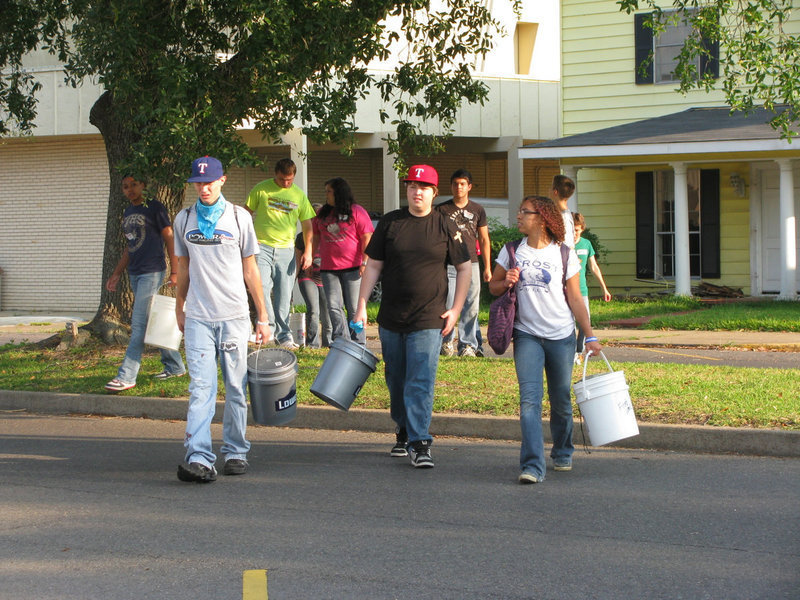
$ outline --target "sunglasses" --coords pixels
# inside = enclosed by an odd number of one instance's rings
[[[539,211],[524,209],[520,208],[518,211],[519,216],[520,215],[535,215],[540,214]]]

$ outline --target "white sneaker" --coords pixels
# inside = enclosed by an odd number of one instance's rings
[[[459,356],[464,357],[476,357],[477,355],[475,350],[472,346],[468,345],[463,348],[459,354]]]
[[[292,351],[299,349],[299,345],[290,340],[286,340],[288,341],[281,342],[280,344],[280,348]]]
[[[454,356],[456,353],[456,348],[454,342],[450,341],[452,342],[447,342],[442,344],[440,352],[440,356]]]

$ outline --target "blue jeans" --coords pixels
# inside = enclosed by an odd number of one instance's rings
[[[306,346],[315,348],[330,347],[332,340],[332,330],[325,293],[314,281],[308,279],[298,280],[298,286],[306,305]],[[320,320],[322,325],[320,334]]]
[[[515,329],[513,334],[515,367],[519,384],[520,396],[520,417],[522,436],[520,459],[521,470],[543,479],[546,470],[541,415],[543,392],[543,370],[546,375],[551,409],[550,429],[553,442],[551,458],[571,458],[574,448],[572,441],[573,416],[570,392],[575,346],[575,334],[559,340],[547,340]]]
[[[344,337],[363,345],[366,345],[366,333],[363,329],[359,334],[349,328],[348,318],[352,319],[356,312],[358,298],[361,279],[358,268],[354,270],[323,272],[321,273],[325,294],[327,298],[333,338]]]
[[[281,343],[293,341],[288,321],[291,308],[291,300],[296,274],[296,264],[294,248],[276,248],[259,243],[260,252],[255,256],[260,273],[265,302],[267,308],[270,328],[277,342]]]
[[[118,371],[117,378],[122,382],[135,384],[140,367],[149,312],[151,297],[155,295],[165,278],[165,271],[162,271],[129,276],[132,291],[134,295],[134,301],[131,319],[131,335],[124,359]],[[179,351],[161,349],[161,360],[165,371],[171,374],[183,374],[186,370]]]
[[[428,329],[405,333],[400,333],[379,327],[379,332],[385,369],[385,378],[390,395],[390,414],[399,429],[406,429],[409,444],[422,441],[431,442],[433,437],[428,432],[433,408],[434,388],[438,365],[441,342],[441,331],[437,329]]]
[[[208,322],[187,318],[184,330],[186,355],[190,377],[186,432],[184,441],[186,462],[198,462],[209,467],[213,466],[216,458],[213,452],[210,426],[215,413],[217,390],[217,361],[221,370],[225,384],[225,405],[223,419],[223,441],[221,452],[227,459],[245,459],[251,444],[245,438],[248,410],[245,390],[247,379],[247,346],[250,330],[250,323],[248,318],[214,322]]]
[[[461,350],[468,345],[477,350],[481,345],[478,338],[480,334],[478,317],[479,313],[480,289],[480,264],[474,261],[471,265],[471,280],[466,299],[457,324],[458,332],[458,349]],[[447,265],[448,283],[447,308],[452,307],[455,295],[456,277],[456,270],[454,266]],[[456,328],[443,338],[444,344],[453,340]]]

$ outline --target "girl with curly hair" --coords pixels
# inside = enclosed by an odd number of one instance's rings
[[[573,422],[570,389],[575,346],[575,319],[586,334],[586,349],[597,354],[601,347],[592,331],[588,314],[582,300],[579,283],[580,264],[575,251],[570,248],[564,261],[561,246],[564,242],[565,226],[560,212],[551,199],[540,196],[528,196],[522,201],[517,217],[518,230],[525,235],[516,249],[515,263],[511,264],[508,248],[501,249],[489,286],[491,293],[498,296],[511,286],[516,286],[517,305],[513,336],[515,366],[519,383],[522,438],[519,482],[523,484],[539,483],[545,479],[546,467],[541,417],[543,393],[543,371],[547,378],[551,413],[550,426],[553,442],[551,454],[555,471],[571,471],[574,447],[572,441]]]

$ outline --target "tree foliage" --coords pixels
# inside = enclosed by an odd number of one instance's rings
[[[424,134],[423,121],[432,121],[450,131],[462,101],[482,102],[488,89],[471,77],[471,65],[491,48],[493,38],[502,28],[481,0],[247,0],[232,2],[228,0],[3,0],[0,28],[4,33],[0,47],[0,107],[5,111],[0,122],[0,135],[29,132],[35,115],[37,82],[23,67],[23,56],[35,49],[46,49],[65,64],[65,77],[74,86],[89,78],[106,90],[114,118],[133,138],[120,168],[146,173],[161,183],[181,186],[188,162],[199,153],[215,153],[228,164],[256,164],[256,157],[236,132],[243,123],[251,124],[270,140],[275,140],[298,124],[312,140],[353,144],[357,101],[371,92],[380,94],[384,107],[380,116],[391,132],[389,148],[398,153],[408,145],[424,151],[438,148],[439,139]],[[381,72],[367,68],[371,62],[387,60],[393,50],[402,57],[394,70]],[[508,0],[516,9],[520,0]]]
[[[693,33],[686,40],[680,52],[676,74],[679,79],[679,91],[685,93],[692,89],[715,90],[718,83],[709,73],[699,77],[696,66],[697,57],[710,58],[709,41],[719,43],[720,76],[727,103],[735,110],[750,111],[760,104],[777,115],[770,122],[785,137],[796,135],[797,124],[800,119],[800,36],[788,29],[794,0],[674,0],[669,6],[659,0],[618,0],[621,9],[629,13],[642,8],[653,11],[649,25],[657,35],[668,25],[684,18],[691,24]]]

